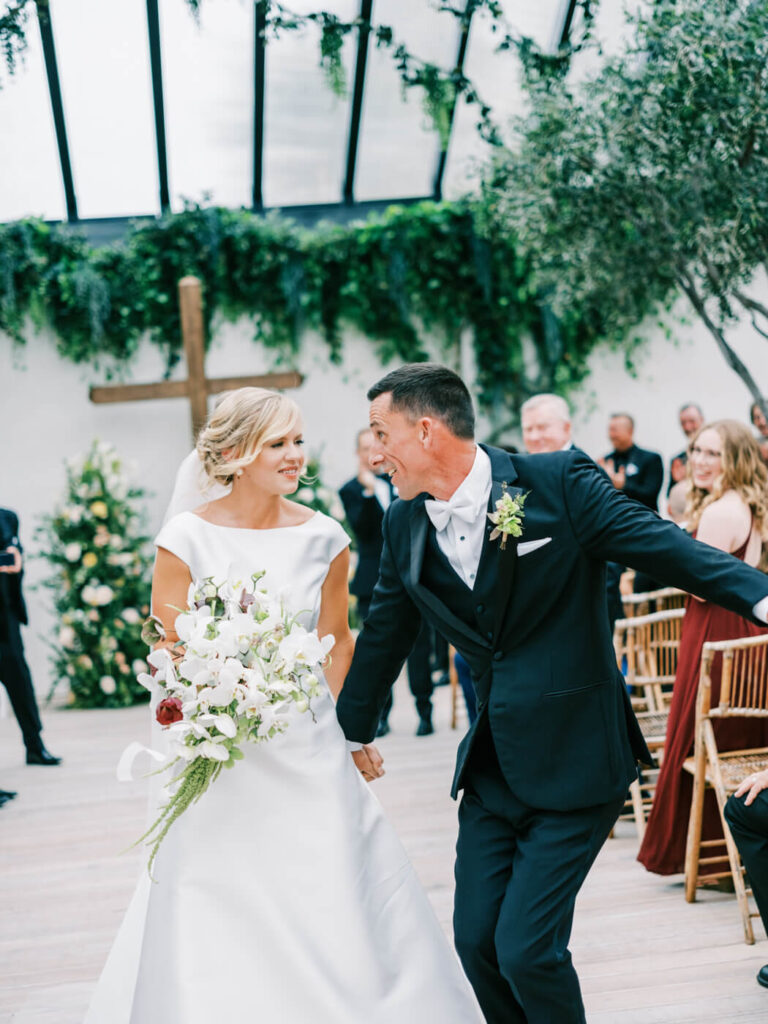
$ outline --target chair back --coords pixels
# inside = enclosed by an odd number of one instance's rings
[[[686,609],[681,607],[616,621],[615,625],[614,642],[619,668],[624,674],[631,696],[641,699],[646,711],[663,711],[671,698],[671,688],[676,675],[682,624]]]
[[[679,608],[683,608],[688,595],[686,592],[673,587],[667,587],[652,591],[622,595],[621,599],[624,609],[625,618],[631,618],[656,612]]]
[[[702,650],[698,713],[703,717],[768,717],[768,634],[760,636],[704,643]],[[712,705],[712,674],[716,667],[720,667],[720,689],[716,706]]]

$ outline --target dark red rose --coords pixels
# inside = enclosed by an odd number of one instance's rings
[[[169,697],[160,701],[156,709],[156,720],[163,726],[168,726],[183,719],[182,704],[181,699],[174,697]]]

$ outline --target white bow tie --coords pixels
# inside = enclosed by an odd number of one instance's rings
[[[447,501],[432,499],[425,499],[424,508],[438,533],[447,528],[448,524],[452,518],[457,518],[468,524],[473,523],[478,517],[477,503],[466,496],[460,496],[454,495]]]

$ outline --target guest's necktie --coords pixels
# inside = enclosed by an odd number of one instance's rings
[[[424,507],[427,514],[438,532],[444,530],[452,518],[456,518],[467,524],[472,524],[478,517],[477,504],[468,497],[454,494],[447,502],[437,499],[425,499]]]

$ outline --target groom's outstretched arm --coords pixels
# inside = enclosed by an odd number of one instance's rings
[[[338,719],[347,739],[367,744],[374,738],[385,700],[415,642],[421,623],[420,614],[405,590],[393,557],[389,533],[391,519],[389,511],[383,523],[383,545],[378,579],[372,598],[369,612],[357,641],[354,656],[337,704]]]
[[[578,540],[589,553],[602,560],[616,562],[642,571],[661,583],[674,586],[764,624],[766,619],[755,615],[757,609],[764,614],[764,602],[768,594],[768,576],[744,564],[733,556],[692,538],[677,526],[636,502],[632,502],[612,488],[587,456],[579,455],[567,462],[563,482],[564,502]]]

